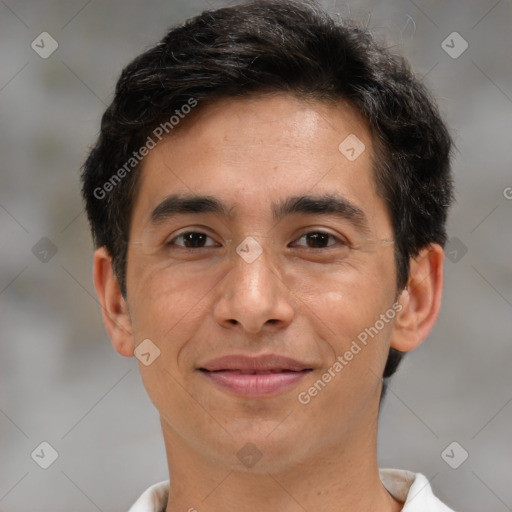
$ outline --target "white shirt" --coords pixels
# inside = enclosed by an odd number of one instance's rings
[[[406,470],[390,469],[379,469],[382,483],[389,493],[395,498],[405,503],[402,512],[454,512],[453,510],[442,503],[439,499],[434,496],[432,489],[426,477],[420,473],[414,473]],[[168,501],[169,485],[168,480],[153,485],[145,491],[129,510],[128,512],[164,512]]]

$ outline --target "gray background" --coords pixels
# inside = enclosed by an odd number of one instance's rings
[[[144,391],[135,360],[121,357],[114,351],[104,330],[92,280],[92,245],[79,193],[78,173],[88,148],[98,133],[100,117],[113,92],[115,82],[123,66],[162,37],[169,26],[218,3],[175,1],[27,1],[5,0],[0,2],[0,162],[0,334],[0,511],[125,511],[148,485],[167,478],[167,467],[157,414]],[[382,415],[379,453],[381,466],[405,468],[426,474],[439,497],[458,511],[512,511],[512,448],[510,438],[512,414],[511,336],[512,292],[512,199],[511,149],[512,145],[512,5],[510,0],[472,1],[402,0],[337,2],[330,0],[323,3],[333,11],[360,18],[410,59],[413,68],[432,89],[459,148],[454,160],[457,200],[449,224],[451,259],[447,261],[443,309],[433,333],[421,347],[407,357],[391,385]],[[60,46],[48,59],[42,59],[30,46],[42,31],[50,33]],[[30,456],[43,440],[51,444],[58,453],[58,459],[45,471]],[[470,454],[467,460],[455,470],[440,455],[454,440]],[[455,30],[470,44],[464,54],[452,59],[441,44]],[[38,244],[43,236],[51,240],[57,251],[47,262]],[[462,448],[455,447],[451,461],[461,461]],[[457,51],[461,41],[448,41]]]

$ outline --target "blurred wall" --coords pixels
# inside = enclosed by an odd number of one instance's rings
[[[208,8],[227,4],[221,2],[64,0],[22,1],[0,1],[0,236],[0,512],[126,510],[148,485],[167,478],[167,467],[157,414],[143,390],[135,359],[124,359],[114,351],[105,332],[92,281],[92,244],[79,193],[79,169],[99,129],[100,116],[112,97],[115,82],[124,65],[163,36],[168,27]],[[348,2],[325,0],[324,5],[334,12],[360,18],[410,59],[413,68],[434,92],[457,145],[454,165],[457,200],[450,217],[443,310],[432,334],[420,348],[406,357],[389,390],[382,413],[379,450],[381,465],[420,471],[430,479],[437,494],[458,511],[512,511],[512,448],[509,434],[512,417],[512,257],[512,59],[512,5],[510,1],[366,0]],[[57,459],[46,471],[31,456],[46,441],[56,451]],[[455,470],[443,460],[442,453],[454,441],[456,459],[468,458]]]

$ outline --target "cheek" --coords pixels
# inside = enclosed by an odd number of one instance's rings
[[[184,369],[180,366],[188,363],[181,361],[180,356],[188,341],[193,337],[207,312],[208,305],[207,294],[215,285],[215,276],[202,271],[189,272],[179,268],[179,265],[156,268],[143,264],[134,265],[128,278],[132,280],[130,302],[130,311],[136,346],[144,339],[150,339],[160,351],[158,356],[148,367],[139,362],[140,373],[145,389],[153,404],[165,419],[166,414],[172,415],[172,411],[193,410],[204,421],[208,420],[200,414],[199,408],[186,390],[187,386],[183,378]],[[189,425],[178,414],[176,418],[166,418],[178,430],[182,429],[184,438]]]
[[[204,265],[191,265],[145,264],[142,260],[141,264],[134,264],[130,276],[132,284],[130,298],[132,322],[135,333],[139,336],[149,337],[153,336],[165,343],[170,339],[183,336],[183,332],[197,317],[203,315],[205,299],[213,289],[221,276],[213,272]]]
[[[395,295],[394,273],[389,259],[384,258],[371,264],[361,262],[350,266],[331,267],[330,271],[316,272],[314,279],[306,278],[303,272],[296,276],[297,288],[302,290],[301,301],[303,314],[306,316],[317,341],[317,348],[323,352],[325,365],[323,372],[332,371],[324,376],[330,382],[329,389],[318,402],[325,403],[333,400],[341,410],[351,404],[354,397],[365,395],[369,399],[379,393],[380,381],[389,349],[389,341],[394,313],[392,307]],[[339,356],[343,358],[339,365],[332,367]],[[391,312],[385,320],[381,320],[381,315]]]
[[[332,265],[327,268],[315,267],[313,272],[303,268],[291,275],[287,284],[299,300],[297,304],[307,306],[303,312],[312,319],[317,318],[319,323],[323,323],[326,330],[331,330],[331,335],[354,335],[359,330],[374,322],[378,316],[391,306],[395,292],[393,272],[380,261],[375,265],[362,264],[356,265]]]

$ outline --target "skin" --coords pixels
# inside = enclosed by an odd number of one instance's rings
[[[381,378],[390,346],[402,351],[414,350],[430,332],[439,311],[443,277],[443,248],[433,243],[412,260],[407,289],[397,291],[393,243],[377,241],[393,238],[390,216],[382,198],[377,194],[371,170],[373,154],[371,137],[363,119],[349,105],[309,102],[284,94],[221,101],[197,111],[176,133],[159,143],[145,159],[132,215],[127,271],[127,299],[122,298],[106,248],[96,249],[94,260],[94,282],[102,307],[105,325],[116,351],[130,358],[140,342],[149,338],[161,352],[149,367],[138,362],[144,385],[160,415],[171,480],[167,512],[195,510],[201,512],[240,511],[399,511],[403,504],[392,497],[380,483],[377,456],[377,431]],[[279,353],[305,362],[313,369],[298,385],[275,396],[263,398],[238,397],[213,385],[197,368],[210,359],[232,353],[253,354]],[[349,221],[319,214],[287,216],[276,223],[271,214],[270,204],[291,196],[337,192],[364,212],[368,223],[366,233]],[[182,214],[155,228],[148,222],[151,211],[169,194],[205,194],[226,202],[232,219],[209,213]],[[305,406],[296,399],[299,392],[306,391],[346,352],[359,333],[371,326],[398,300],[402,310]],[[349,161],[337,148],[349,134],[356,134],[367,148],[355,161]],[[234,250],[248,235],[257,240],[264,252],[249,265]],[[193,253],[184,251],[185,239],[174,237],[189,231],[206,233],[210,238]],[[263,455],[255,465],[247,468],[236,455],[249,442]],[[302,236],[319,230],[348,242],[349,248],[332,239],[317,247]],[[162,241],[174,241],[172,248],[162,249]]]

